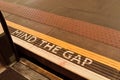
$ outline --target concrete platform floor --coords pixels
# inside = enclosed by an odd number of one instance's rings
[[[93,23],[105,26],[106,27],[114,28],[115,29],[120,30],[119,24],[120,26],[119,19],[119,13],[120,13],[119,9],[119,5],[120,1],[116,0],[112,1],[106,0],[107,1],[101,0],[102,1],[94,0],[94,2],[90,0],[77,0],[73,1],[71,0],[67,1],[61,0],[51,0],[53,1],[45,0],[28,0],[30,1],[22,0],[3,0],[5,1],[26,6],[33,8],[40,9],[44,11],[50,12],[55,14],[64,16],[85,21],[92,23]],[[95,52],[107,57],[114,59],[118,61],[120,61],[120,54],[119,56],[120,49],[107,45],[103,43],[98,42],[84,37],[83,36],[79,36],[75,34],[61,30],[57,28],[50,26],[42,24],[32,21],[19,17],[18,16],[7,13],[4,12],[5,17],[6,19],[14,22],[19,24],[30,28],[36,30],[40,32],[56,38],[70,43],[85,49]]]
[[[112,28],[114,28],[120,30],[120,26],[119,28],[120,22],[119,24],[120,17],[119,19],[120,15],[119,16],[120,12],[119,8],[120,2],[119,0],[110,0],[112,1],[106,0],[99,0],[101,1],[97,0],[73,0],[75,1],[71,0],[67,1],[63,0],[50,0],[52,1],[48,0],[27,0],[29,1],[23,0],[2,0],[5,1],[13,3],[22,5],[27,6],[33,8],[41,9],[42,10],[53,13],[64,16],[70,17],[72,18],[81,20],[86,21],[88,22],[97,24]]]

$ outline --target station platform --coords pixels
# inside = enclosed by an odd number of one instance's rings
[[[96,0],[92,1],[88,0],[73,0],[66,1],[64,0],[51,0],[53,1],[45,0],[32,0],[28,1],[24,0],[0,0],[0,10],[2,10],[11,34],[13,40],[16,45],[18,45],[19,51],[30,57],[32,57],[42,63],[48,66],[54,70],[61,73],[62,74],[73,79],[74,80],[79,80],[79,77],[75,77],[77,76],[81,76],[87,79],[92,80],[119,80],[120,78],[120,54],[119,56],[120,48],[120,33],[119,12],[120,14],[119,7],[120,1],[110,1],[106,0],[106,1],[101,0],[101,1]],[[25,49],[21,51],[21,47]],[[74,75],[72,77],[72,74],[76,74]],[[53,63],[52,65],[50,64]]]

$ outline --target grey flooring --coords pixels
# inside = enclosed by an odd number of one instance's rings
[[[120,18],[120,8],[119,4],[120,6],[120,1],[118,0],[3,0],[6,1],[11,2],[13,3],[22,5],[27,6],[33,8],[35,8],[40,9],[45,11],[54,13],[60,15],[73,18],[76,19],[77,19],[93,23],[105,26],[106,27],[114,28],[120,30],[120,26],[119,28],[120,22],[119,24]]]

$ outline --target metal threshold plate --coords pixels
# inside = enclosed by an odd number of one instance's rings
[[[13,64],[8,67],[7,68],[5,71],[0,74],[0,80],[62,80],[62,79],[47,71],[40,67],[25,59],[21,58],[20,61]]]

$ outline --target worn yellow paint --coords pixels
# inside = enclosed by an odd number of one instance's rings
[[[99,53],[95,53],[84,49],[71,44],[60,40],[49,36],[36,31],[28,28],[24,26],[22,26],[20,25],[7,20],[6,19],[7,24],[11,27],[25,32],[35,36],[42,39],[55,44],[60,46],[64,48],[72,51],[84,56],[99,62],[103,64],[107,65],[118,70],[120,70],[120,62],[114,60],[106,57],[98,54]]]

